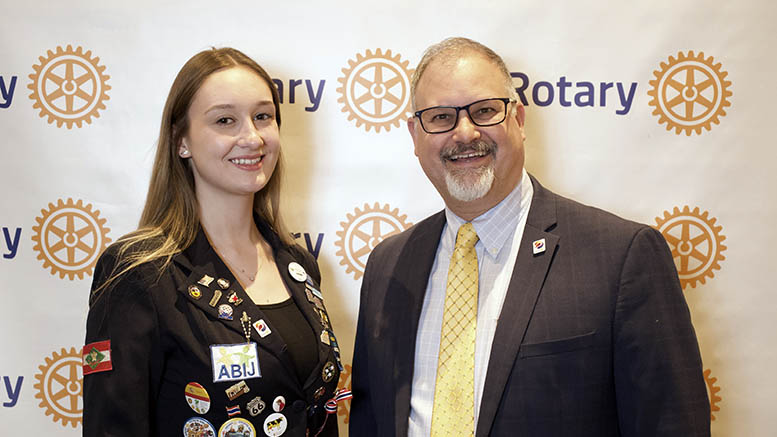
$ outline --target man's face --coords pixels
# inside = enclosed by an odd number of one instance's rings
[[[447,206],[463,218],[471,220],[494,206],[510,193],[520,180],[524,161],[524,107],[519,103],[509,104],[505,121],[494,126],[482,127],[474,125],[465,111],[460,111],[457,125],[452,131],[438,134],[429,134],[424,131],[418,119],[414,117],[408,120],[408,127],[415,145],[415,153],[424,171],[445,201]],[[492,62],[477,54],[470,54],[450,61],[436,60],[429,64],[417,85],[415,97],[416,109],[421,110],[436,106],[463,106],[482,99],[509,97],[502,74]]]

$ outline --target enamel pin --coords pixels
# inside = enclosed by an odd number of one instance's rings
[[[546,243],[544,238],[542,239],[536,240],[532,243],[533,247],[533,254],[536,255],[545,252],[546,248]]]
[[[210,283],[216,278],[214,278],[206,274],[197,282],[201,285],[206,286],[204,287],[209,287]]]
[[[214,307],[217,305],[223,293],[219,290],[214,290],[214,295],[209,302],[209,306]]]
[[[200,289],[195,285],[190,285],[188,288],[188,292],[191,297],[196,300],[198,300],[202,297],[202,293]]]

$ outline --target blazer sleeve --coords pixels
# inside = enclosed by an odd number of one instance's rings
[[[614,364],[617,405],[621,435],[625,437],[640,436],[710,436],[710,414],[699,349],[688,309],[668,245],[660,233],[654,229],[645,227],[634,236],[622,268],[614,318]]]
[[[351,403],[349,422],[349,436],[377,436],[378,432],[370,389],[369,363],[367,343],[370,337],[367,331],[367,318],[374,314],[367,308],[370,302],[371,274],[376,254],[374,250],[366,266],[360,294],[360,307],[357,324],[352,369],[352,391],[353,397]]]
[[[160,345],[156,310],[148,287],[139,267],[127,273],[94,296],[91,301],[87,319],[86,344],[101,341],[110,341],[110,355],[112,370],[84,375],[83,398],[84,405],[83,424],[83,436],[147,436],[152,434],[153,414],[156,396],[152,384],[153,363],[160,359]],[[92,290],[98,289],[114,271],[115,259],[109,254],[105,254],[97,263]]]

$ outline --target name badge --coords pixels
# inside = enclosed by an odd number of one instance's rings
[[[258,356],[257,344],[253,342],[247,343],[220,345],[211,345],[210,347],[214,382],[222,382],[242,380],[261,377],[261,373],[259,365]]]

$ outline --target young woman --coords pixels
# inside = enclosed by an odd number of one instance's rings
[[[320,273],[313,257],[292,242],[279,217],[279,188],[282,175],[279,98],[269,75],[255,62],[236,49],[224,48],[199,52],[184,65],[174,81],[165,106],[149,190],[138,230],[120,239],[102,255],[95,270],[84,351],[84,436],[240,436],[337,436],[335,392],[340,370],[339,351],[319,289]]]

